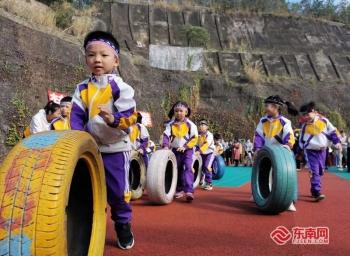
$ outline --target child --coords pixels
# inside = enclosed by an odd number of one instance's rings
[[[71,111],[72,105],[72,97],[68,96],[65,97],[60,100],[60,106],[61,116],[54,120],[51,125],[51,130],[70,130],[70,126],[69,117]]]
[[[107,199],[111,209],[112,218],[115,223],[115,229],[118,237],[117,244],[122,249],[131,249],[134,244],[134,237],[131,231],[131,209],[130,202],[131,194],[128,183],[131,145],[128,134],[129,128],[136,123],[137,115],[135,111],[136,104],[134,100],[134,90],[119,77],[114,73],[114,69],[119,65],[119,45],[115,38],[110,33],[99,31],[95,31],[88,34],[84,41],[84,46],[86,57],[86,63],[92,74],[90,78],[79,84],[76,89],[73,99],[73,103],[70,118],[70,122],[72,130],[81,130],[89,132],[95,139],[100,149],[105,169],[107,190]]]
[[[215,151],[215,155],[222,155],[224,152],[224,148],[222,143],[221,142],[222,138],[220,134],[216,133],[215,135],[214,133],[214,139]]]
[[[194,148],[198,140],[198,133],[196,125],[187,118],[190,116],[191,111],[186,102],[178,101],[172,107],[168,115],[171,121],[167,123],[163,136],[163,140],[162,144],[163,148],[168,149],[170,148],[174,153],[177,159],[178,175],[178,182],[175,197],[178,199],[186,196],[186,200],[189,202],[193,201],[194,197],[193,193],[194,193],[193,187],[194,177],[192,169],[193,158],[194,152]]]
[[[304,105],[299,109],[304,118],[305,122],[302,126],[299,142],[300,148],[304,150],[307,165],[310,170],[311,193],[317,202],[322,200],[326,197],[321,192],[321,177],[324,173],[326,158],[326,152],[328,145],[328,141],[330,141],[335,145],[336,149],[341,150],[341,145],[339,136],[338,136],[336,128],[332,125],[328,119],[318,114],[315,110],[315,102],[311,102]]]
[[[209,191],[213,189],[212,182],[212,164],[215,157],[214,153],[215,149],[213,134],[212,133],[208,131],[208,121],[204,119],[202,119],[199,123],[199,133],[198,146],[199,152],[202,158],[203,162],[202,172],[203,172],[205,179],[205,184],[204,189]]]
[[[138,151],[141,155],[144,161],[146,168],[148,167],[148,157],[147,150],[149,139],[149,134],[146,127],[142,124],[142,116],[139,112],[137,115],[137,123],[131,127],[129,135],[131,143],[132,143],[132,149]]]
[[[35,115],[33,117],[30,124],[29,128],[29,132],[30,133],[26,135],[27,138],[29,134],[31,134],[35,134],[41,132],[48,131],[50,130],[51,122],[55,119],[59,117],[60,113],[60,106],[52,101],[49,101],[44,108],[44,109],[39,110],[39,112]]]
[[[287,105],[288,111],[291,115],[296,115],[299,113],[292,104],[283,100],[277,95],[268,97],[265,101],[264,100],[266,116],[262,117],[256,129],[254,141],[254,152],[257,153],[264,145],[279,144],[291,150],[295,142],[294,132],[292,128],[291,121],[281,115],[281,112],[283,105]],[[294,202],[289,206],[288,211],[296,211],[294,204],[297,198],[297,195],[295,195]]]

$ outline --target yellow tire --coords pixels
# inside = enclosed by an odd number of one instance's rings
[[[0,168],[0,255],[88,255],[95,256],[103,254],[105,240],[106,218],[106,189],[103,163],[94,139],[87,132],[73,131],[53,131],[30,136],[23,140],[12,149]]]
[[[141,155],[136,151],[132,151],[130,159],[130,163],[129,180],[131,191],[131,199],[134,200],[140,199],[142,197],[144,189],[145,189],[146,177],[146,167],[143,159]]]

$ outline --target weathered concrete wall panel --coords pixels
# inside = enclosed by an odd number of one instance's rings
[[[155,67],[161,69],[169,70],[190,71],[197,71],[202,69],[203,65],[203,49],[201,48],[188,47],[184,48],[185,47],[164,46],[154,45],[150,45],[149,52],[149,60],[150,66]]]

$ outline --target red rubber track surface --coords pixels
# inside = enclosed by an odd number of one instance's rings
[[[310,185],[307,171],[301,171],[299,175],[299,200],[296,206],[298,212],[284,212],[278,215],[266,215],[257,210],[254,203],[249,201],[250,195],[250,183],[239,188],[215,188],[211,191],[196,190],[194,202],[190,204],[181,201],[177,201],[167,206],[156,206],[148,204],[146,195],[142,200],[133,202],[133,230],[135,237],[135,246],[132,250],[124,251],[116,248],[115,243],[116,236],[114,230],[112,220],[108,220],[105,250],[105,255],[129,255],[148,256],[165,255],[169,256],[176,255],[211,255],[270,255],[350,255],[350,182],[328,173],[323,178],[323,193],[327,196],[323,202],[315,203],[309,194]],[[294,245],[290,242],[281,246],[275,244],[270,237],[270,232],[280,225],[286,226],[289,230],[296,226],[306,227],[327,226],[330,230],[330,245]]]

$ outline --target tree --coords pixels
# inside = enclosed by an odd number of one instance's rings
[[[311,11],[312,4],[312,0],[302,0],[300,3],[301,13],[305,15],[309,15]]]
[[[339,21],[344,23],[346,24],[350,24],[350,3],[348,3],[348,0],[341,0],[338,6],[338,15]]]
[[[341,22],[346,24],[350,24],[350,2],[347,0],[342,0],[337,3],[339,1],[333,0],[303,0],[298,4],[289,4],[288,6],[289,12],[305,16],[310,16],[314,17],[327,19],[329,20]]]
[[[75,7],[79,8],[83,8],[89,5],[94,1],[92,0],[36,0],[43,3],[49,6],[50,6],[57,3],[60,4],[64,2],[68,2],[73,4]]]
[[[326,18],[330,20],[335,20],[337,16],[336,10],[337,12],[337,7],[334,0],[326,0],[325,2],[324,0],[321,16]]]

